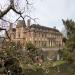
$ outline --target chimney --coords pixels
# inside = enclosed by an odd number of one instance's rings
[[[10,23],[9,29],[11,30],[13,27],[13,23]]]
[[[29,28],[31,21],[29,18],[27,21],[27,25]]]
[[[55,29],[56,29],[56,26],[52,27]]]

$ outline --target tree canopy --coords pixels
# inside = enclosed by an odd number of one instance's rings
[[[63,23],[66,29],[67,33],[67,39],[66,37],[67,40],[65,42],[65,47],[63,51],[63,53],[64,59],[70,62],[74,62],[75,64],[75,22],[72,20],[63,20]]]

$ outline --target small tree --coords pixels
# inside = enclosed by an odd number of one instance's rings
[[[16,44],[13,42],[9,42],[5,49],[6,50],[0,51],[1,55],[0,58],[5,61],[3,62],[4,64],[5,70],[7,74],[8,72],[9,70],[12,74],[10,75],[22,75],[22,68],[20,66],[21,61],[22,61],[23,56],[22,52],[23,53],[20,48],[17,48]]]
[[[9,58],[5,60],[5,64],[4,65],[6,70],[5,70],[8,75],[9,72],[10,70],[10,74],[13,75],[22,75],[22,68],[20,66],[19,60],[18,60],[15,58]]]
[[[36,62],[36,59],[38,62],[40,58],[41,59],[43,60],[43,54],[42,50],[41,50],[33,45],[31,42],[28,42],[26,45],[26,49],[30,58],[31,58],[33,62]]]
[[[74,63],[75,61],[75,22],[71,20],[68,20],[64,21],[63,19],[63,23],[66,29],[67,33],[67,38],[65,42],[65,47],[63,51],[63,55],[65,60],[69,61],[70,63]]]

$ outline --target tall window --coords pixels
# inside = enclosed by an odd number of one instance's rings
[[[44,34],[42,32],[42,38]]]
[[[13,34],[13,38],[15,39],[15,34]]]
[[[20,33],[19,31],[18,36],[20,39]]]

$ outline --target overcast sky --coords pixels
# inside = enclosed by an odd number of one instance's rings
[[[43,25],[51,27],[55,26],[60,30],[62,30],[63,26],[62,21],[62,19],[68,19],[66,18],[75,20],[75,0],[40,0],[42,1],[38,0],[37,0],[35,6],[35,11],[33,11],[33,15],[39,18],[39,23]]]
[[[63,19],[67,20],[65,19],[69,18],[67,19],[71,19],[75,20],[75,0],[33,0],[35,1],[31,0],[33,1],[33,5],[34,9],[33,7],[31,15],[33,19],[35,17],[39,19],[37,20],[39,24],[46,26],[52,27],[57,26],[55,27],[61,31],[63,27],[62,20]],[[8,18],[12,18],[11,15],[12,14],[13,18],[14,20],[14,13],[9,14],[11,16]],[[4,1],[3,3],[2,2],[1,0],[0,1],[0,4],[4,4]]]

